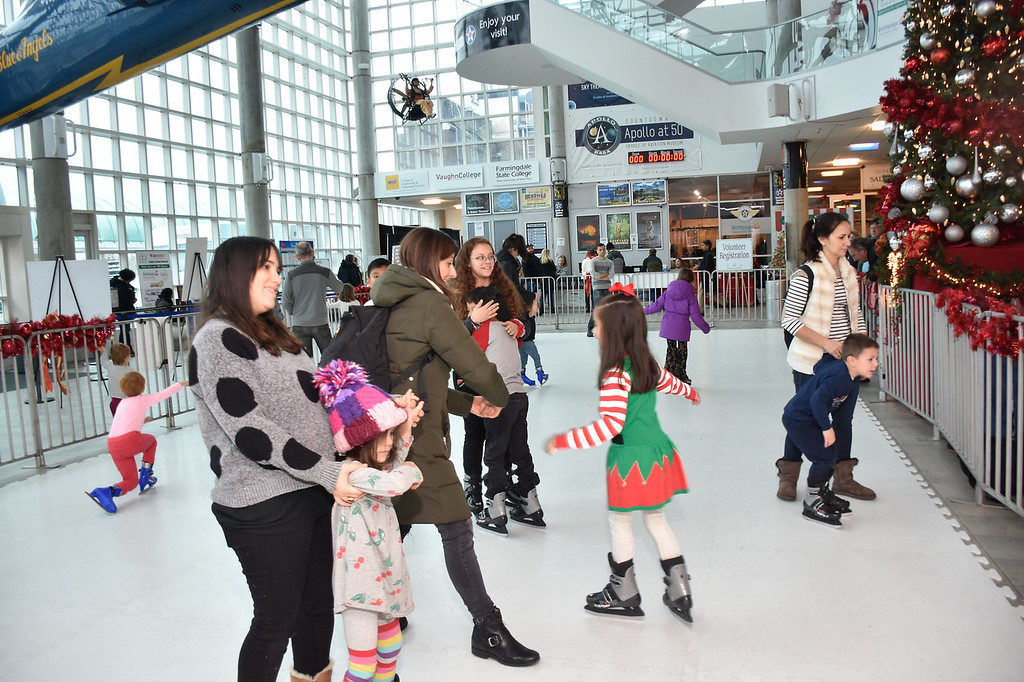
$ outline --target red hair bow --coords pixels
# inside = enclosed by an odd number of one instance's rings
[[[624,287],[620,282],[616,282],[610,287],[609,291],[610,295],[612,293],[620,292],[630,296],[635,296],[634,286],[632,282]]]

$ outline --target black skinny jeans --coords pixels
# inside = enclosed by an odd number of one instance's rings
[[[494,605],[487,593],[474,548],[472,519],[435,525],[441,536],[446,567],[451,581],[473,618],[482,618],[494,612]],[[403,524],[399,527],[403,539],[410,533],[412,526]]]
[[[519,496],[524,496],[537,486],[541,480],[536,472],[528,443],[528,432],[527,419],[529,403],[526,393],[512,393],[508,403],[497,417],[483,420],[486,432],[484,460],[488,470],[483,477],[486,498],[492,499],[499,493],[514,490]],[[513,485],[513,472],[516,480]]]
[[[238,556],[253,599],[253,620],[238,655],[238,682],[275,682],[290,638],[292,645],[295,671],[313,677],[329,665],[334,622],[333,608],[331,515],[329,511],[309,524],[284,533],[253,533],[222,527],[228,545]]]

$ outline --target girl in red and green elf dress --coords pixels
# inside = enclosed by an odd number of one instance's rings
[[[633,511],[642,511],[645,526],[656,544],[665,576],[664,604],[686,621],[691,622],[692,599],[685,562],[662,509],[676,494],[688,492],[687,480],[678,454],[672,442],[660,427],[655,408],[657,392],[687,397],[695,406],[701,402],[697,391],[662,368],[654,358],[647,343],[644,309],[633,294],[632,284],[626,287],[616,284],[594,310],[594,333],[600,344],[599,419],[588,425],[558,436],[548,443],[548,453],[553,454],[558,450],[591,448],[611,440],[607,457],[607,484],[612,546],[608,558],[612,571],[608,585],[601,591],[588,595],[585,607],[590,612],[633,617],[644,616],[633,566],[634,544],[631,524]]]

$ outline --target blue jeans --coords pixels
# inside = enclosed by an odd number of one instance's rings
[[[608,289],[602,289],[594,288],[592,291],[591,301],[592,299],[591,315],[588,324],[588,333],[593,331],[594,324],[593,309],[595,309],[600,301],[610,293]]]
[[[832,413],[833,427],[836,437],[836,442],[834,446],[836,451],[836,461],[842,461],[851,459],[852,438],[852,420],[861,382],[855,381],[847,399],[836,411]],[[801,462],[801,449],[787,433],[784,449],[783,460]],[[813,375],[801,373],[793,370],[794,385],[797,392]]]
[[[813,486],[821,485],[825,481],[830,478],[836,461],[838,438],[832,446],[825,447],[823,433],[820,425],[813,421],[791,420],[783,418],[783,424],[787,432],[787,444],[792,442],[797,449],[798,455],[801,450],[811,463],[808,479],[809,484]]]
[[[521,361],[522,373],[526,373],[528,358],[533,358],[534,366],[537,371],[542,370],[542,364],[538,350],[534,340],[523,342],[519,349],[519,353]]]

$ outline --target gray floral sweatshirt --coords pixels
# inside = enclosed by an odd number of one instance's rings
[[[407,441],[398,440],[397,457],[389,468],[380,470],[369,467],[352,472],[349,477],[349,484],[367,494],[350,507],[335,505],[332,513],[335,557],[333,571],[334,605],[336,613],[353,608],[379,612],[393,618],[407,615],[413,608],[411,585],[400,535],[398,520],[391,499],[403,493],[422,480],[421,474],[412,464],[405,461],[412,443],[411,438]]]

